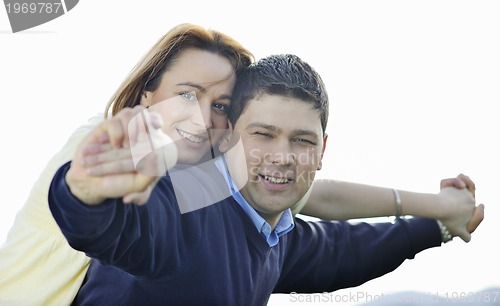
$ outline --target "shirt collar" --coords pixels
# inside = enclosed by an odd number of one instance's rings
[[[235,200],[250,218],[258,231],[266,240],[271,247],[277,244],[281,236],[291,231],[294,227],[294,222],[292,213],[290,209],[285,210],[281,216],[280,219],[274,229],[272,231],[270,224],[263,218],[256,211],[246,200],[236,186],[229,173],[224,156],[223,156],[215,162],[217,167],[224,177],[232,195]]]

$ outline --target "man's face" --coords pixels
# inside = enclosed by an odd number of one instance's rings
[[[238,120],[234,128],[232,140],[233,144],[241,140],[244,148],[244,154],[239,154],[234,158],[228,157],[228,164],[232,175],[238,186],[238,172],[242,174],[242,164],[246,164],[246,169],[248,176],[248,182],[243,186],[239,186],[242,194],[252,207],[256,210],[271,224],[278,220],[282,212],[293,205],[302,198],[312,184],[316,171],[321,168],[321,160],[326,138],[323,137],[319,111],[312,108],[311,104],[295,98],[291,98],[280,96],[264,95],[259,98],[249,101],[245,110]],[[235,160],[244,156],[245,163],[239,162]]]

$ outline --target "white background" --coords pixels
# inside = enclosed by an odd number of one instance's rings
[[[5,9],[0,9],[0,97],[2,106],[0,159],[1,167],[0,242],[4,240],[18,210],[22,207],[33,183],[52,155],[58,151],[72,131],[93,115],[104,110],[106,102],[130,69],[158,38],[177,23],[189,22],[216,29],[231,35],[253,51],[257,58],[276,53],[295,53],[316,67],[327,85],[331,101],[331,114],[328,128],[329,140],[320,177],[344,180],[422,192],[438,192],[440,179],[453,177],[462,172],[470,176],[477,184],[477,201],[486,204],[486,218],[468,244],[456,239],[450,244],[423,252],[413,260],[405,262],[397,271],[354,289],[336,291],[337,299],[345,299],[349,293],[377,295],[403,290],[413,290],[445,294],[474,292],[494,286],[500,287],[500,267],[498,263],[499,203],[497,173],[500,169],[498,104],[500,100],[500,3],[496,1],[258,1],[104,1],[84,0],[64,16],[28,31],[12,34]],[[313,305],[295,302],[287,295],[273,295],[269,305]],[[345,305],[363,302],[370,297],[346,300]],[[318,304],[334,304],[325,301]]]

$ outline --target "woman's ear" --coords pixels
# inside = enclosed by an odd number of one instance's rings
[[[147,108],[153,104],[152,102],[153,92],[148,91],[144,91],[141,96],[141,98],[140,105],[141,105]]]
[[[232,124],[228,120],[228,128],[225,132],[224,134],[221,138],[219,142],[219,151],[223,153],[226,153],[230,148],[230,144],[232,136],[233,128]]]

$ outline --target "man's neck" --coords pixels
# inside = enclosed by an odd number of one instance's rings
[[[256,210],[259,215],[270,225],[272,230],[274,230],[274,229],[278,223],[283,213],[284,212],[274,213],[264,213],[257,210]]]

